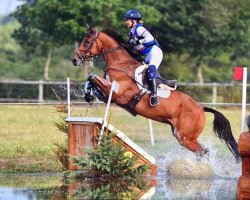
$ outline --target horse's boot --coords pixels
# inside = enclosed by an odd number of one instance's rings
[[[156,79],[152,78],[154,79],[150,79],[149,81],[150,83],[150,87],[149,87],[151,92],[150,103],[151,106],[154,106],[159,105],[159,99],[157,95],[157,86]]]
[[[84,90],[84,95],[85,101],[89,103],[90,104],[92,104],[94,100],[94,96],[90,94],[91,92],[92,87],[92,83],[90,81],[86,81],[85,83]]]

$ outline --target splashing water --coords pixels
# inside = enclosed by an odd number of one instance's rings
[[[239,176],[241,176],[241,163],[236,163],[234,156],[230,153],[223,155],[215,144],[213,137],[205,140],[200,141],[205,147],[209,149],[210,154],[202,158],[198,161],[194,153],[191,152],[181,146],[177,146],[171,149],[171,151],[165,154],[161,154],[156,157],[158,169],[158,182],[156,190],[155,199],[159,196],[163,199],[209,199],[213,200],[222,199],[235,199],[236,197],[237,184]],[[174,162],[173,170],[180,171],[190,170],[191,176],[181,177],[172,176],[168,172],[169,169]],[[203,169],[204,175],[203,177],[195,176],[201,174]],[[209,169],[213,170],[213,176],[208,176],[211,175]],[[219,143],[219,148],[223,147],[223,143]],[[201,166],[208,166],[205,168]]]
[[[160,174],[165,173],[166,173],[166,169],[168,169],[169,165],[177,160],[184,160],[188,162],[200,163],[206,164],[211,167],[214,173],[214,177],[217,178],[232,178],[239,177],[241,174],[241,163],[236,163],[235,159],[232,154],[224,155],[222,156],[218,149],[214,143],[213,139],[211,138],[200,142],[209,149],[209,154],[202,158],[197,162],[197,158],[194,153],[191,152],[181,146],[179,146],[176,148],[165,154],[159,155],[156,159]],[[220,144],[221,146],[224,144]]]

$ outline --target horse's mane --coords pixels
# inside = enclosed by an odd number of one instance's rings
[[[129,41],[126,41],[122,35],[111,29],[104,29],[101,31],[114,39],[125,48],[125,49],[129,54],[131,56],[137,60],[141,62],[144,60],[140,55],[139,53],[135,52],[135,51],[132,46],[127,42]]]

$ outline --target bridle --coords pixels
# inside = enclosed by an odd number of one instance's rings
[[[87,49],[85,50],[79,49],[79,48],[75,50],[75,52],[79,59],[78,65],[85,62],[86,61],[95,61],[95,59],[101,55],[105,56],[106,54],[111,53],[118,50],[124,49],[131,45],[124,44],[118,45],[120,46],[113,47],[107,50],[102,50],[104,49],[97,51],[100,53],[94,54],[91,51],[91,50],[95,42],[98,49],[99,48],[100,48],[98,44],[98,38],[100,34],[101,33],[97,31],[93,32],[93,30],[89,30],[87,36],[83,39],[82,43],[86,43],[83,45],[88,45]],[[133,81],[138,83],[139,84],[143,87],[138,81],[137,82],[133,76],[134,75],[129,74],[126,68],[124,69],[111,68],[107,69],[108,63],[106,63],[106,65],[103,70],[106,73],[110,70],[120,71],[130,77]],[[81,55],[80,56],[80,51],[83,54]]]
[[[88,43],[88,48],[86,50],[82,50],[78,48],[75,51],[76,55],[77,55],[81,62],[82,63],[86,61],[95,61],[95,59],[101,55],[105,55],[105,54],[113,52],[117,50],[123,49],[125,47],[122,45],[115,47],[109,49],[105,51],[103,50],[99,51],[99,53],[95,54],[92,53],[91,50],[95,42],[98,48],[99,47],[98,44],[98,40],[97,40],[99,36],[100,32],[98,31],[97,30],[94,34],[89,31],[87,35],[83,40],[82,43]],[[80,55],[80,52],[82,52],[82,55]]]
[[[100,34],[101,33],[92,29],[90,29],[85,37],[82,42],[84,46],[88,45],[86,49],[85,50],[79,49],[79,48],[75,50],[75,52],[78,57],[80,61],[77,64],[78,66],[86,61],[94,61],[100,56],[104,56],[109,53],[111,53],[118,50],[124,49],[130,45],[125,44],[121,44],[115,47],[110,48],[106,50],[100,50],[100,46],[98,44],[98,38]],[[122,69],[112,68],[107,69],[108,65],[108,62],[106,62],[106,66],[102,70],[106,73],[110,70],[120,71],[124,73],[130,77],[133,81],[137,82],[133,76],[127,72],[127,66]],[[92,48],[95,43],[96,43],[97,48],[99,48],[98,53],[94,54],[91,51]]]

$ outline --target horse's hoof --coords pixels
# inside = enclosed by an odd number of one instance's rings
[[[87,102],[91,105],[92,104],[94,100],[94,96],[90,95],[85,95],[85,97],[84,97],[86,101]]]
[[[90,74],[87,76],[87,80],[89,80],[89,81],[96,75],[92,74]]]
[[[242,157],[236,157],[236,163],[240,163],[242,161],[241,158]]]
[[[208,160],[209,160],[210,153],[208,149],[203,149],[199,154],[198,152],[196,159],[197,157],[197,161],[201,161],[202,157],[204,160],[204,158]]]

